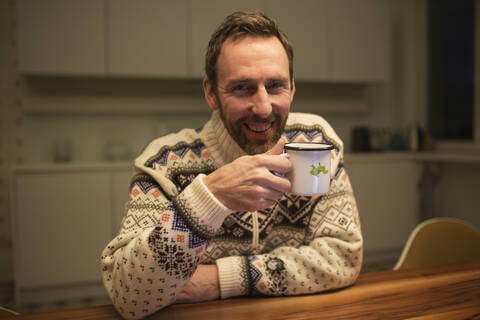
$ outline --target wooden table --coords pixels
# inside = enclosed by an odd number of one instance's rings
[[[412,270],[378,272],[362,274],[354,285],[348,288],[326,293],[305,296],[264,298],[242,298],[194,304],[173,305],[152,315],[148,320],[165,319],[206,319],[210,320],[221,319],[235,320],[278,319],[398,319],[480,319],[480,261],[439,266]],[[67,319],[72,320],[101,320],[122,319],[111,305],[97,307],[17,316],[10,319],[24,320],[28,319],[45,320]]]

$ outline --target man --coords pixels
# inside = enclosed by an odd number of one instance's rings
[[[296,90],[293,75],[293,50],[287,38],[268,17],[260,13],[237,12],[228,17],[211,37],[206,58],[206,78],[202,81],[206,100],[213,112],[211,118],[199,131],[188,129],[153,140],[135,162],[135,171],[121,231],[109,244],[102,254],[103,281],[115,307],[126,318],[139,319],[175,302],[194,302],[247,295],[293,295],[314,293],[351,285],[359,274],[362,260],[362,240],[357,209],[350,182],[343,165],[343,144],[324,118],[315,115],[288,113]],[[291,195],[289,181],[271,172],[285,173],[291,170],[290,161],[281,155],[285,141],[317,141],[333,145],[330,192],[321,198]]]

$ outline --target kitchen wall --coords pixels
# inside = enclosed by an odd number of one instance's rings
[[[49,162],[53,160],[55,146],[70,144],[72,161],[101,161],[105,159],[104,152],[105,146],[113,141],[129,151],[129,159],[137,155],[145,144],[155,136],[184,127],[198,127],[208,118],[209,110],[203,99],[201,79],[193,80],[73,77],[27,76],[22,78],[21,102],[26,114],[25,124],[26,144],[26,161],[32,163]],[[317,113],[328,119],[344,141],[347,151],[351,150],[351,131],[353,127],[364,125],[383,128],[404,133],[407,126],[416,123],[422,123],[422,110],[424,103],[422,95],[423,80],[418,74],[424,66],[422,51],[417,45],[422,34],[417,31],[422,11],[421,5],[414,1],[392,1],[391,52],[392,70],[390,82],[345,83],[325,82],[297,82],[297,95],[291,110]]]
[[[0,1],[0,283],[11,280],[12,269],[11,258],[11,239],[9,191],[10,179],[10,170],[13,165],[22,164],[24,161],[24,134],[23,130],[24,116],[19,101],[20,92],[19,87],[19,76],[16,71],[16,55],[15,22],[13,12],[13,1]],[[0,305],[4,293],[0,287]]]
[[[9,10],[2,10],[2,29],[8,41],[0,41],[1,51],[10,57],[9,73],[3,73],[9,86],[2,87],[12,99],[2,105],[2,118],[7,123],[18,123],[22,131],[6,130],[8,138],[21,144],[19,151],[7,151],[12,158],[20,162],[35,163],[52,162],[55,147],[65,148],[65,144],[71,148],[71,160],[78,162],[96,162],[105,160],[105,147],[110,141],[125,149],[128,158],[134,158],[150,140],[159,135],[185,127],[199,127],[209,116],[209,110],[203,99],[200,80],[91,78],[83,77],[70,78],[45,76],[25,77],[16,72],[15,43],[15,28],[14,1],[1,2]],[[380,83],[297,83],[297,98],[291,108],[295,111],[305,111],[318,113],[329,120],[344,141],[347,151],[351,149],[350,134],[352,128],[361,125],[377,126],[401,130],[421,117],[422,100],[420,88],[424,85],[417,73],[423,65],[421,51],[417,46],[419,33],[416,28],[422,11],[417,1],[392,1],[392,27],[391,31],[392,47],[392,77],[390,82]],[[2,230],[10,230],[9,213],[5,211],[0,223]],[[18,114],[6,113],[5,108],[16,108]],[[4,243],[10,243],[8,231]],[[176,111],[178,106],[182,106],[182,112]]]
[[[26,158],[28,163],[41,163],[54,161],[55,145],[70,143],[72,150],[72,161],[78,162],[105,161],[105,146],[112,141],[122,144],[130,150],[130,158],[138,154],[148,141],[157,136],[186,127],[198,128],[209,118],[210,112],[201,92],[201,80],[175,80],[175,94],[169,93],[167,97],[156,89],[163,86],[167,80],[148,80],[112,79],[108,80],[90,79],[57,79],[41,78],[32,79],[24,78],[23,83],[23,99],[25,108],[33,110],[26,115],[25,124],[26,146]],[[330,121],[345,143],[346,149],[350,151],[350,132],[352,127],[362,124],[366,125],[403,128],[404,124],[393,121],[391,103],[389,99],[390,85],[386,84],[340,84],[336,85],[325,84],[297,83],[297,98],[292,106],[292,110],[320,114]],[[128,99],[128,111],[72,112],[68,104],[79,104],[81,108],[85,106],[92,110],[125,105]],[[150,89],[125,91],[116,87],[119,82],[123,85],[137,81],[141,82]],[[345,105],[344,98],[340,97],[336,100],[332,95],[350,95],[347,113],[341,111]],[[45,112],[36,106],[45,104],[45,95],[51,96],[48,100],[48,107],[57,111]],[[185,104],[185,96],[188,96],[192,111],[177,110],[179,105]],[[59,90],[55,84],[60,81],[74,92],[66,93]],[[93,93],[90,88],[77,89],[92,81],[99,84]],[[145,95],[159,102],[155,110],[144,110],[150,108],[151,100],[145,101]],[[67,111],[61,111],[64,106]]]

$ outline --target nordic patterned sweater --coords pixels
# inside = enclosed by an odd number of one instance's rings
[[[186,129],[157,139],[150,143],[135,161],[129,197],[120,232],[105,248],[101,256],[103,282],[114,305],[121,315],[128,319],[139,319],[175,302],[176,296],[184,287],[199,264],[216,264],[218,268],[221,298],[250,295],[271,295],[275,296],[309,294],[351,285],[359,275],[362,259],[362,239],[357,207],[350,182],[343,164],[343,144],[331,127],[323,118],[310,114],[290,113],[283,137],[287,141],[316,141],[333,145],[331,171],[331,186],[328,194],[320,197],[309,197],[286,194],[273,206],[256,212],[233,212],[218,201],[202,182],[203,176],[245,154],[225,129],[217,111],[214,111],[210,120],[199,130]]]

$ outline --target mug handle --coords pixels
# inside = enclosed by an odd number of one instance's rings
[[[272,171],[271,172],[272,174],[279,177],[287,179],[285,176],[278,172]],[[287,153],[283,153],[278,156],[280,156],[284,157],[288,159],[290,158],[290,155]]]

